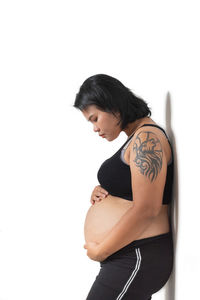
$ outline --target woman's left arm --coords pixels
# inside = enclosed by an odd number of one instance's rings
[[[156,216],[158,215],[161,208],[167,169],[167,161],[163,146],[156,133],[156,130],[148,131],[142,129],[137,135],[137,136],[132,139],[130,147],[130,165],[132,186],[133,202],[133,206],[124,214],[116,225],[112,229],[103,241],[96,246],[96,254],[97,260],[103,258],[104,259],[133,241],[139,238],[144,231],[150,226]]]

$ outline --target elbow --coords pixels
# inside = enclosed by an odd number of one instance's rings
[[[139,214],[148,219],[152,219],[156,218],[159,214],[161,209],[161,206],[157,207],[158,206],[153,206],[137,207],[135,205],[135,209],[137,209]],[[133,206],[134,208],[134,205]]]
[[[160,211],[161,210],[155,209],[154,211],[153,209],[149,215],[150,218],[155,218],[159,215]]]
[[[157,207],[152,207],[147,210],[147,216],[150,218],[155,218],[159,215],[161,210],[161,206]]]

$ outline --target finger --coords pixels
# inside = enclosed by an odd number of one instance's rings
[[[102,200],[103,199],[98,198],[100,197],[95,196],[93,199],[98,202]]]
[[[94,205],[96,201],[93,199],[90,200],[91,205]]]
[[[95,187],[95,191],[99,191],[101,187],[100,185],[99,185]]]
[[[103,199],[101,198],[99,198],[95,201],[98,202],[99,202]]]
[[[90,202],[93,206],[95,203],[95,201],[94,200],[90,200]]]
[[[101,188],[100,187],[100,192],[103,194],[108,195],[108,193],[105,189]]]
[[[97,192],[95,196],[100,197],[105,197],[106,195],[101,192]]]

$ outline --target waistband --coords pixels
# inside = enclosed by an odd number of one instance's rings
[[[134,248],[144,245],[148,244],[157,240],[166,239],[172,239],[172,231],[168,231],[170,232],[158,235],[152,237],[142,238],[144,239],[135,240],[129,244],[122,248],[117,251],[109,256],[107,259],[114,258],[116,256],[123,254],[130,253],[128,252],[133,251],[133,247]]]

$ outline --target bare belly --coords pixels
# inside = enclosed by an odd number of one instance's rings
[[[88,211],[86,215],[84,226],[84,231],[85,241],[87,242],[91,241],[100,243],[106,236],[109,232],[126,212],[133,204],[133,202],[125,199],[108,195],[107,197],[91,206]],[[158,216],[154,220],[152,224],[142,234],[138,239],[144,238],[157,235],[164,233],[169,232],[170,227],[169,226],[168,209],[168,205],[163,205],[161,210]]]

